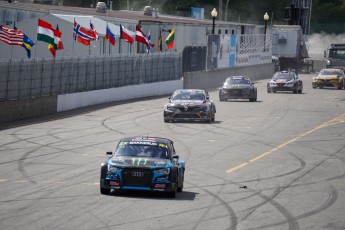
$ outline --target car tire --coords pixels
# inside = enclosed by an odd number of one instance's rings
[[[104,188],[100,187],[100,193],[103,195],[109,195],[111,190],[112,189],[106,188]]]
[[[180,182],[180,186],[178,186],[177,191],[178,192],[182,192],[184,183],[184,170],[182,169],[180,170],[183,170],[182,175],[182,176],[179,182]]]
[[[176,198],[176,190],[172,191],[166,193],[168,194],[166,194],[168,198]]]
[[[164,122],[167,123],[169,122],[169,119],[164,119]]]
[[[220,102],[225,102],[226,100],[227,99],[221,98],[219,98]]]
[[[271,91],[268,87],[267,89],[267,93],[271,93]]]

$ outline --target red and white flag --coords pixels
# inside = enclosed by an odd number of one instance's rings
[[[125,39],[128,43],[132,44],[134,41],[134,39],[130,36],[130,32],[125,28],[121,25],[120,26],[120,39]]]
[[[144,44],[150,47],[153,47],[154,45],[155,44],[151,44],[147,37],[141,30],[139,26],[137,24],[136,29],[136,41]]]
[[[0,41],[2,41],[10,45],[17,45],[21,46],[23,44],[23,40],[24,36],[22,32],[19,30],[10,29],[2,25],[0,25]]]

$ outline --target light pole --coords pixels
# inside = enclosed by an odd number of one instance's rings
[[[269,14],[268,16],[267,11],[264,15],[265,26],[264,29],[264,52],[266,51],[265,47],[266,49],[266,34],[267,26],[267,22],[269,19]]]
[[[215,7],[211,12],[211,15],[213,19],[212,32],[213,35],[215,31],[215,18],[217,17],[218,13]]]

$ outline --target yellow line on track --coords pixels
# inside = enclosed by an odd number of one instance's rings
[[[315,128],[304,133],[274,148],[255,157],[238,165],[226,170],[226,173],[231,173],[236,171],[248,165],[249,164],[254,162],[273,153],[282,148],[298,140],[303,137],[316,131],[320,129],[324,128],[328,126],[337,124],[341,123],[345,123],[345,114],[343,114],[335,118],[320,125]]]

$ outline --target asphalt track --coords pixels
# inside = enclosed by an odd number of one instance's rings
[[[167,101],[167,97],[151,98],[84,110],[79,110],[45,118],[16,123],[0,131],[0,230],[23,229],[217,229],[345,229],[345,90],[311,88],[311,79],[315,74],[299,74],[304,84],[303,94],[282,93],[266,94],[266,80],[255,82],[258,89],[258,102],[238,100],[219,102],[217,89],[209,92],[217,107],[215,123],[164,123],[162,115],[163,104]],[[130,192],[120,196],[113,195],[107,196],[99,194],[99,181],[100,165],[105,158],[105,152],[113,149],[120,138],[134,135],[161,136],[171,138],[180,157],[186,161],[186,170],[184,190],[175,200],[156,193]]]

